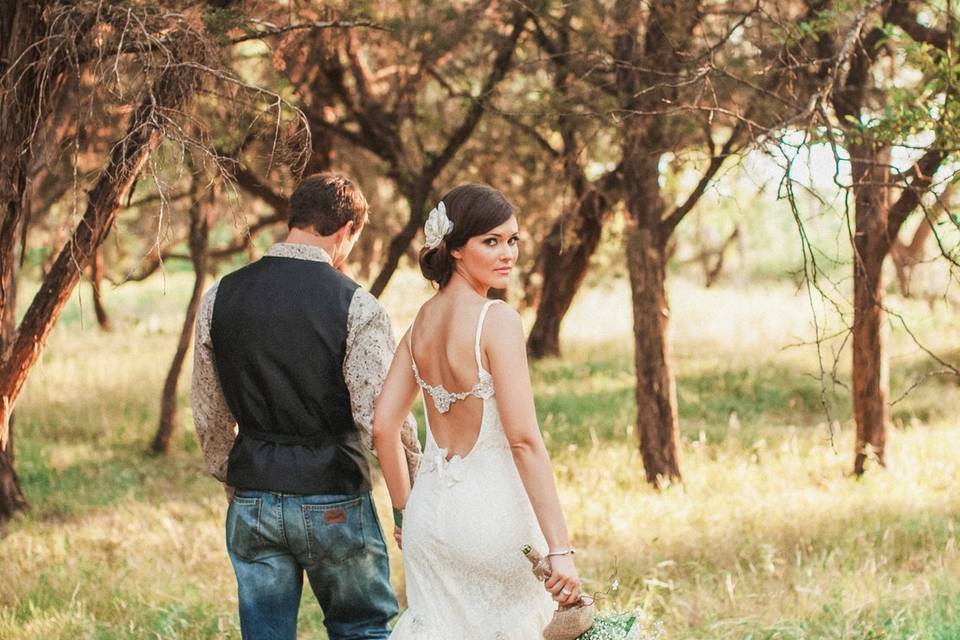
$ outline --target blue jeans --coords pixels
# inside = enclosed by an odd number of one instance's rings
[[[388,624],[398,611],[397,601],[389,580],[389,568],[386,545],[370,494],[352,495],[298,495],[239,489],[228,508],[226,523],[227,549],[237,577],[242,638],[246,640],[295,640],[304,571],[324,614],[324,621],[330,640],[381,639],[389,636]]]

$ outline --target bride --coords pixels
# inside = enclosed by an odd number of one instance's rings
[[[538,638],[552,615],[554,603],[573,604],[580,598],[580,584],[547,453],[537,423],[520,318],[509,306],[486,298],[489,288],[505,288],[518,253],[518,226],[513,207],[500,192],[486,185],[464,184],[451,190],[431,213],[426,224],[426,245],[419,254],[422,273],[440,288],[422,307],[398,348],[376,406],[374,424],[376,450],[394,508],[397,539],[403,549],[408,609],[400,618],[391,636],[394,640],[530,640]],[[412,491],[400,439],[400,426],[422,388],[427,429],[424,456]],[[534,578],[520,550],[526,543],[547,553],[553,572],[545,587]]]

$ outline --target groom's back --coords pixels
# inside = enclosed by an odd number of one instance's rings
[[[234,487],[307,494],[353,494],[369,489],[369,471],[352,417],[350,397],[342,374],[350,303],[358,286],[325,262],[268,256],[223,278],[218,286],[211,325],[211,336],[218,376],[228,404],[239,425],[239,433],[229,458],[227,481]]]

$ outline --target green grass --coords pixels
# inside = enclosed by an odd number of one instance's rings
[[[861,482],[850,478],[852,435],[849,404],[849,344],[839,354],[838,385],[826,391],[837,433],[831,443],[813,347],[786,347],[810,340],[809,307],[805,297],[788,286],[757,285],[741,292],[730,286],[704,290],[680,277],[671,282],[673,360],[677,381],[684,483],[658,493],[646,486],[636,445],[628,290],[622,282],[583,292],[564,327],[565,358],[536,363],[533,374],[538,410],[588,590],[601,594],[601,609],[643,609],[669,639],[752,640],[943,640],[960,638],[960,557],[958,553],[960,452],[954,445],[960,435],[960,394],[954,377],[933,375],[894,406],[887,471],[872,469]],[[217,484],[206,477],[190,419],[186,371],[181,383],[182,431],[168,457],[146,454],[158,414],[159,392],[173,348],[190,279],[171,273],[164,292],[158,280],[107,292],[117,331],[103,335],[94,324],[89,304],[71,303],[30,379],[17,415],[16,463],[32,509],[14,519],[9,536],[0,542],[0,639],[42,638],[239,638],[235,586],[223,542],[224,498]],[[919,337],[944,357],[956,361],[957,318],[949,309],[896,300]],[[893,397],[938,369],[895,324],[890,335]],[[427,292],[412,274],[402,273],[385,298],[400,331]],[[300,613],[301,638],[324,638],[321,612],[307,591]],[[400,554],[392,548],[394,581],[403,597]],[[386,491],[378,478],[375,494],[381,514],[387,513]],[[824,345],[826,357],[841,346],[835,341]]]

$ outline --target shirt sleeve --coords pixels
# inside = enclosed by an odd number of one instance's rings
[[[373,452],[372,426],[375,402],[381,390],[392,360],[396,344],[390,320],[382,305],[367,291],[359,288],[352,299],[348,315],[348,331],[346,353],[343,366],[343,373],[350,395],[354,420],[364,445]],[[417,435],[416,419],[409,413],[401,429],[401,440],[404,448],[411,482],[415,476],[421,457],[421,449]]]
[[[215,284],[203,298],[196,322],[193,369],[191,391],[191,402],[195,427],[208,472],[222,482],[226,482],[227,465],[228,457],[236,436],[236,422],[228,406],[216,371],[211,336],[211,327],[213,308],[217,288]]]

